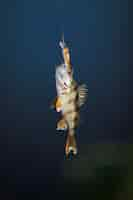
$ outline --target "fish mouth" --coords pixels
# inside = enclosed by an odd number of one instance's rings
[[[64,89],[67,89],[68,87],[68,86],[64,81]]]

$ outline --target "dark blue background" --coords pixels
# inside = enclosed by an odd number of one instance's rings
[[[15,191],[20,192],[36,192],[55,191],[60,185],[68,173],[70,181],[72,177],[69,173],[72,169],[72,163],[77,162],[76,166],[80,165],[81,172],[86,164],[82,161],[87,159],[98,151],[94,148],[90,155],[89,151],[90,144],[115,144],[127,143],[128,139],[128,4],[126,0],[86,0],[82,1],[58,0],[38,0],[8,1],[6,0],[0,3],[0,18],[1,22],[0,33],[0,65],[1,69],[0,78],[0,90],[1,88],[0,101],[1,109],[0,113],[1,141],[0,163],[1,170],[0,174],[2,178],[3,191],[8,191],[15,197]],[[66,43],[70,47],[75,79],[80,83],[86,83],[88,87],[88,100],[81,112],[81,119],[80,126],[77,132],[77,137],[79,149],[79,156],[70,163],[70,170],[67,166],[64,155],[65,136],[61,133],[56,133],[56,122],[60,116],[49,108],[50,103],[56,95],[54,74],[55,72],[55,66],[61,62],[61,53],[59,47],[59,41],[64,31]],[[112,146],[117,153],[116,146]],[[107,147],[101,151],[106,152]],[[88,173],[88,167],[85,172]],[[68,172],[63,172],[68,169]]]

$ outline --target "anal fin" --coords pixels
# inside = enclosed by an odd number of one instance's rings
[[[65,120],[66,119],[61,119],[57,124],[57,130],[66,130],[67,128],[67,124]]]

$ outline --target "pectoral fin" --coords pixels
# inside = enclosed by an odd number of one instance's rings
[[[79,100],[78,104],[79,102],[79,106],[82,106],[85,102],[87,97],[88,91],[87,86],[84,84],[80,85],[78,88]]]
[[[59,112],[61,111],[62,107],[62,103],[60,98],[58,96],[56,103],[56,111]]]
[[[53,109],[56,109],[57,112],[60,112],[61,110],[62,105],[61,101],[59,97],[56,97],[53,101],[50,107]]]
[[[51,109],[56,109],[56,107],[57,97],[55,97],[50,106]]]

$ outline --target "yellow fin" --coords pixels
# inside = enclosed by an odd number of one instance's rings
[[[62,105],[61,101],[59,97],[56,97],[53,101],[50,107],[53,109],[56,109],[57,111],[61,109]]]
[[[58,109],[61,109],[62,105],[61,99],[58,97],[56,103],[56,109],[58,112]]]
[[[88,91],[87,86],[84,84],[80,85],[78,88],[79,100],[78,104],[79,102],[79,106],[82,106],[85,102],[87,97]]]
[[[51,109],[55,109],[56,108],[56,104],[57,100],[58,97],[55,97],[50,106]]]

